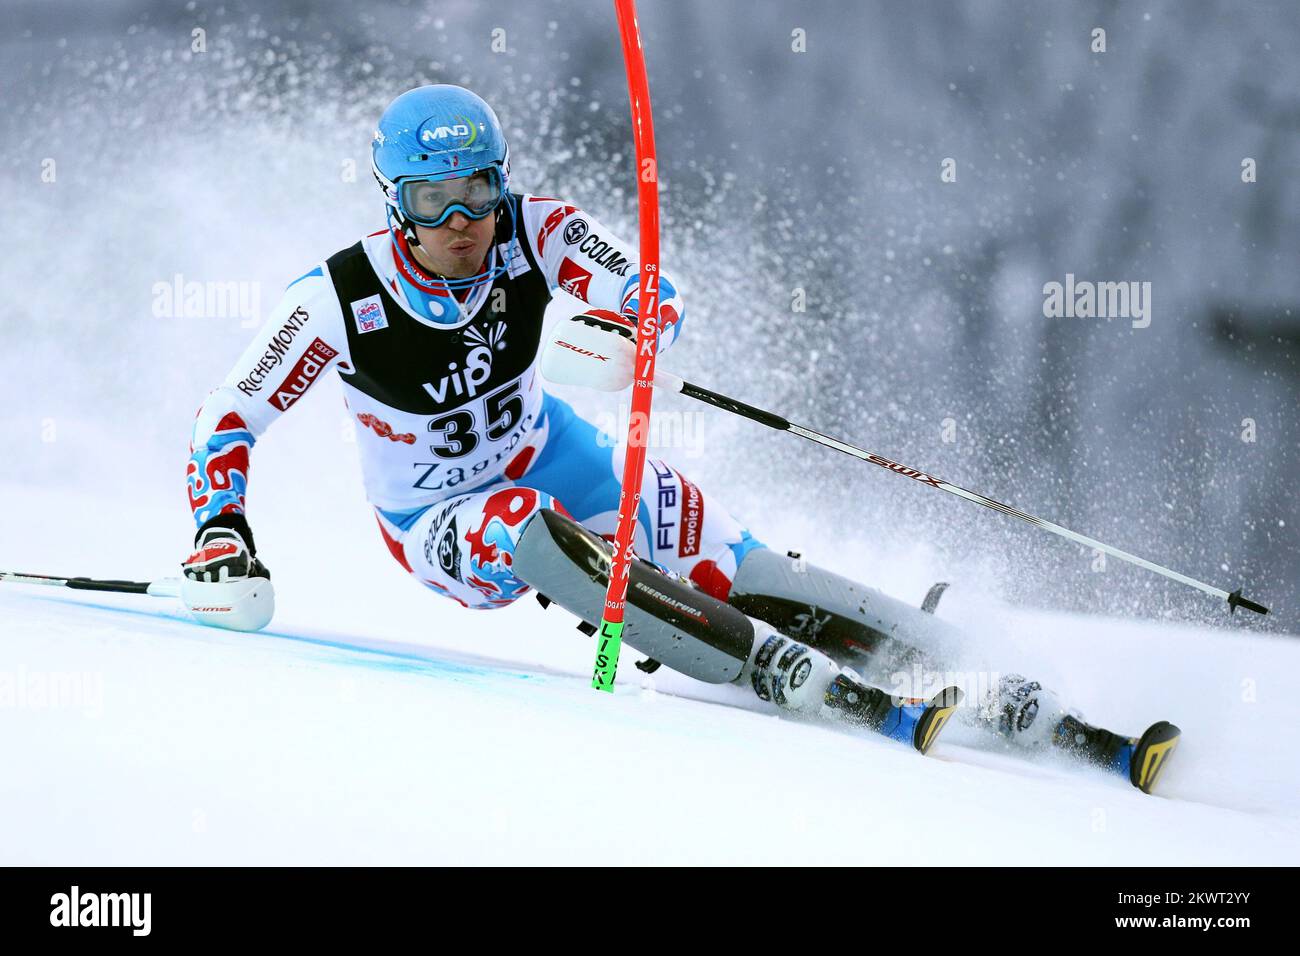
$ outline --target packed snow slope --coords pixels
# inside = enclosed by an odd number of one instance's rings
[[[588,688],[593,648],[565,612],[526,599],[503,611],[470,612],[422,590],[387,556],[362,505],[322,515],[316,496],[275,481],[294,443],[262,455],[259,539],[278,586],[279,612],[268,631],[251,636],[200,627],[167,600],[0,584],[0,813],[0,864],[654,863],[1099,864],[1295,863],[1300,857],[1300,772],[1289,734],[1300,718],[1290,679],[1300,668],[1300,644],[1290,637],[1208,628],[1007,609],[990,600],[976,581],[957,579],[939,613],[965,625],[988,665],[1039,675],[1099,722],[1134,733],[1160,717],[1178,722],[1186,736],[1155,797],[1142,795],[1119,779],[1047,756],[1029,761],[980,745],[952,726],[928,758],[886,740],[772,716],[748,690],[708,687],[663,671],[645,678],[628,650],[612,697]],[[78,530],[98,500],[68,490],[9,486],[0,524],[7,562],[21,551],[26,571],[147,577],[169,572],[184,549],[185,533],[143,489],[123,496],[106,527]],[[892,560],[857,540],[808,558],[849,568],[902,596],[919,599],[936,563],[924,550]],[[766,526],[775,541],[805,532],[794,519]],[[347,460],[327,483],[352,478]]]

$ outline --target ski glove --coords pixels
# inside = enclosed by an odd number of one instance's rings
[[[579,385],[604,391],[618,391],[633,385],[636,339],[636,318],[602,309],[591,309],[556,325],[542,357],[541,370],[544,377],[555,383]]]
[[[269,571],[256,556],[251,529],[242,514],[218,515],[205,523],[196,534],[195,550],[182,564],[182,571],[186,577],[196,581],[217,582],[255,577],[270,578]]]

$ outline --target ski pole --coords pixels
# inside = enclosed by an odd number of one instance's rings
[[[0,582],[54,586],[82,590],[108,592],[145,594],[156,597],[180,597],[180,580],[176,578],[165,578],[152,582],[138,582],[118,580],[94,579],[86,577],[62,578],[55,576],[0,571]]]
[[[235,631],[258,631],[269,623],[274,613],[274,594],[269,577],[255,577],[209,582],[187,581],[181,578],[163,578],[150,582],[144,582],[77,577],[67,578],[47,575],[0,571],[0,582],[61,587],[84,591],[141,594],[153,597],[178,599],[181,607],[198,623]]]
[[[1231,592],[1217,588],[1041,518],[1022,512],[1000,502],[942,480],[924,472],[789,421],[778,415],[690,383],[662,369],[655,371],[655,385],[666,388],[777,430],[792,432],[804,438],[975,503],[1021,520],[1075,542],[1082,544],[1200,590],[1228,602],[1231,614],[1239,606],[1260,614],[1268,614],[1268,608],[1242,596],[1241,589]]]

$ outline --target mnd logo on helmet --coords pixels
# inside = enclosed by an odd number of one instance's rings
[[[473,144],[477,137],[482,124],[476,125],[462,117],[456,117],[463,121],[451,126],[439,125],[432,129],[424,128],[421,133],[421,141],[426,142],[433,142],[450,137],[468,137],[461,147],[467,147]]]

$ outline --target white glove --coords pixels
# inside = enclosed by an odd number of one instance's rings
[[[579,385],[604,391],[619,391],[632,385],[634,378],[636,342],[636,320],[632,317],[601,309],[592,309],[557,324],[542,355],[541,372],[546,379],[559,384]]]
[[[183,563],[180,590],[181,599],[193,617],[201,623],[227,629],[245,631],[259,630],[269,623],[274,613],[274,592],[267,569],[252,553],[251,532],[242,516],[233,515],[216,518],[200,531],[195,550]]]
[[[239,579],[256,576],[269,578],[269,574],[259,560],[253,556],[242,534],[236,529],[225,527],[210,527],[200,532],[195,551],[182,563],[182,571],[185,577],[196,581],[213,582]]]

